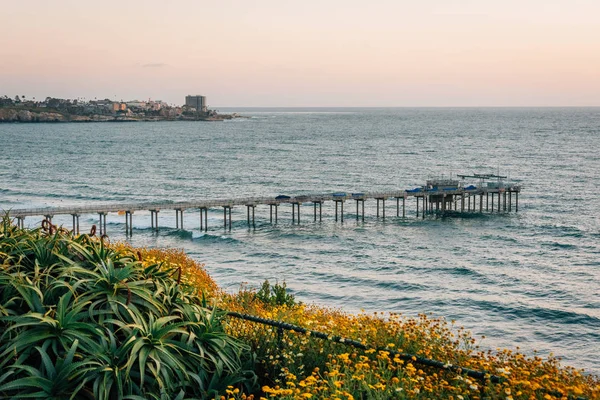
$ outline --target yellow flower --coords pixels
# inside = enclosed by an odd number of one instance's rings
[[[150,249],[134,249],[129,244],[113,244],[115,249],[131,254],[145,266],[155,265],[165,271],[176,267],[181,269],[181,281],[221,309],[279,320],[321,332],[331,338],[342,337],[365,344],[369,349],[361,352],[339,345],[334,350],[325,342],[309,334],[286,331],[281,342],[286,347],[280,352],[273,340],[276,330],[257,323],[227,317],[222,320],[225,332],[252,346],[265,373],[260,378],[262,382],[285,384],[286,388],[263,386],[264,400],[268,398],[334,398],[351,399],[352,395],[341,390],[346,384],[359,385],[365,389],[365,397],[377,397],[395,390],[402,390],[406,397],[414,397],[419,393],[431,398],[436,393],[448,393],[446,397],[461,400],[478,395],[479,383],[450,371],[450,361],[462,367],[485,371],[507,378],[502,385],[493,386],[497,394],[508,400],[520,398],[539,398],[535,391],[553,389],[568,395],[580,396],[585,394],[590,399],[598,397],[598,379],[571,368],[560,366],[555,358],[528,357],[516,351],[498,349],[496,352],[477,350],[477,341],[463,328],[424,314],[412,318],[393,313],[362,314],[352,315],[333,309],[299,304],[292,306],[273,306],[254,301],[254,294],[243,288],[236,294],[223,293],[206,273],[203,265],[187,257],[183,251]],[[402,352],[401,346],[417,356],[444,361],[446,369],[438,371],[418,370],[410,360],[404,361],[397,356],[374,350],[385,348]],[[302,362],[308,358],[322,370],[305,371]],[[230,396],[243,399],[245,395],[230,385],[225,392]],[[403,339],[402,346],[396,343],[401,335]],[[306,395],[301,394],[308,389],[312,391]],[[344,351],[357,351],[350,355]]]

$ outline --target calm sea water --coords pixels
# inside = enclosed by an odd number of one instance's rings
[[[160,212],[160,234],[151,233],[149,213],[135,212],[132,244],[143,246],[179,247],[204,264],[220,285],[233,292],[243,285],[257,287],[266,279],[284,281],[300,300],[355,311],[392,311],[406,314],[433,313],[468,327],[474,334],[488,337],[479,342],[484,347],[520,347],[523,352],[559,355],[569,364],[600,375],[600,180],[600,109],[530,109],[236,109],[251,118],[215,123],[0,124],[0,208],[150,201],[177,201],[212,198],[408,189],[423,184],[427,178],[460,173],[500,172],[523,185],[518,214],[477,216],[468,218],[415,219],[415,202],[409,202],[407,219],[395,218],[395,203],[390,200],[385,221],[375,218],[375,201],[366,203],[366,222],[356,222],[353,202],[347,202],[344,224],[333,222],[333,204],[324,204],[322,223],[312,223],[312,207],[303,207],[302,225],[291,225],[291,207],[280,207],[278,226],[268,224],[268,207],[257,207],[257,229],[247,229],[245,207],[234,208],[232,232],[222,229],[222,210],[210,210],[208,233],[200,232],[197,209],[185,212],[185,231],[175,231],[175,212]],[[112,239],[124,239],[124,216],[108,215],[108,232]],[[82,230],[98,222],[95,214],[82,218]],[[70,227],[70,216],[54,219]],[[29,226],[39,226],[39,219],[27,218]]]

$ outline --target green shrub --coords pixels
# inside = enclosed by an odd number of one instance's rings
[[[174,271],[164,270],[161,265],[143,263],[132,251],[118,250],[105,246],[104,241],[84,235],[74,238],[64,231],[48,234],[40,230],[22,230],[11,225],[4,217],[0,230],[0,398],[86,398],[95,399],[140,398],[160,399],[213,397],[225,392],[228,385],[253,385],[255,380],[249,347],[224,332],[221,313],[204,308],[200,299],[178,283]]]
[[[294,295],[287,293],[287,287],[285,281],[280,285],[277,281],[274,286],[270,284],[268,280],[265,280],[259,290],[255,295],[256,299],[257,299],[268,305],[275,306],[285,305],[290,307],[295,305],[296,303]]]

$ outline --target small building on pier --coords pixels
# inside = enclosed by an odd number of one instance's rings
[[[438,204],[443,202],[450,203],[454,201],[454,192],[458,191],[460,183],[458,180],[440,178],[442,179],[435,179],[427,180],[425,185],[424,190],[430,193],[429,197],[429,203],[436,203]]]

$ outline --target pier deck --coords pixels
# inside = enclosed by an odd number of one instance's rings
[[[79,216],[86,214],[99,214],[100,234],[106,233],[106,215],[110,213],[125,213],[126,233],[132,234],[132,214],[136,211],[150,211],[152,228],[158,229],[158,212],[162,210],[176,210],[176,228],[183,227],[183,211],[191,209],[200,210],[200,227],[203,231],[208,229],[207,213],[209,209],[223,208],[224,226],[231,228],[231,208],[238,206],[247,206],[248,224],[254,224],[254,208],[261,205],[270,205],[270,222],[273,222],[273,210],[275,210],[275,224],[277,220],[277,207],[286,204],[292,204],[292,221],[296,222],[296,208],[299,222],[300,222],[300,206],[306,204],[314,206],[314,220],[317,221],[317,205],[319,209],[318,218],[322,218],[321,206],[324,202],[335,202],[335,220],[338,221],[338,208],[340,220],[343,221],[344,215],[343,207],[346,201],[356,201],[356,219],[364,218],[364,201],[377,200],[377,217],[380,217],[380,202],[382,202],[382,213],[381,217],[385,218],[385,200],[396,199],[396,216],[406,217],[406,201],[411,198],[416,199],[416,216],[425,218],[427,214],[450,211],[465,212],[509,212],[513,211],[512,195],[515,194],[514,212],[518,212],[518,196],[522,187],[515,185],[508,185],[500,188],[476,188],[472,187],[452,189],[434,190],[423,188],[396,191],[353,193],[339,192],[323,194],[313,194],[292,196],[260,197],[253,197],[226,199],[213,199],[182,202],[115,203],[84,206],[14,209],[4,212],[15,218],[20,226],[24,226],[25,217],[41,216],[50,221],[55,215],[73,215],[73,231],[79,233]],[[362,204],[362,212],[358,207]]]

